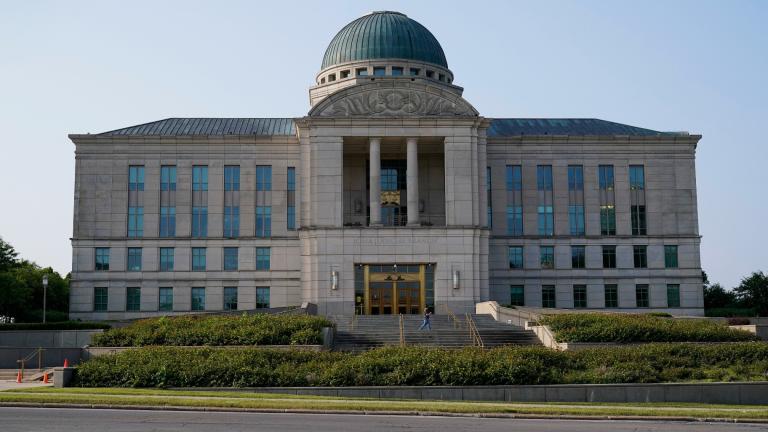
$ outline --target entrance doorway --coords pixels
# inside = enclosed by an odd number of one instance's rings
[[[425,293],[426,287],[425,279],[427,274],[427,264],[393,264],[391,265],[362,265],[363,275],[363,298],[364,302],[361,313],[372,315],[420,314],[426,306],[426,297]]]

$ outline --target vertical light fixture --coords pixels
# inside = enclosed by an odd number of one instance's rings
[[[46,312],[47,292],[48,280],[48,276],[46,273],[44,276],[43,274],[42,282],[44,290],[43,303],[43,323],[46,323]]]
[[[331,290],[337,290],[338,288],[338,281],[339,275],[338,271],[334,270],[333,269],[330,273],[330,280]]]
[[[458,270],[453,270],[452,277],[452,283],[453,289],[459,289],[460,287],[460,271]]]

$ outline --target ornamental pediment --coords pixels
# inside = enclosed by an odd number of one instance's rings
[[[478,112],[463,98],[453,93],[439,88],[417,83],[382,82],[367,84],[357,85],[340,90],[323,100],[310,110],[309,115],[315,117],[396,117],[419,116],[478,116]]]

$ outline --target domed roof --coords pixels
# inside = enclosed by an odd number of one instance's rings
[[[436,64],[447,69],[448,67],[444,52],[440,44],[430,31],[416,21],[399,12],[382,11],[372,13],[359,18],[346,25],[333,39],[326,50],[322,63],[321,70],[325,69],[331,66],[348,62],[376,59],[400,59],[413,60]]]

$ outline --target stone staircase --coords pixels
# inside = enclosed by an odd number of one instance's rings
[[[341,351],[361,351],[387,345],[400,345],[399,316],[388,316],[335,316],[331,317],[336,323],[336,336],[334,342],[335,349]],[[415,315],[404,315],[404,328],[405,344],[446,348],[460,348],[473,345],[464,316],[456,316],[457,322],[447,315],[432,315],[432,331],[418,330],[422,317]],[[533,332],[516,326],[497,322],[489,315],[476,315],[471,315],[486,348],[507,345],[537,345],[541,343]]]
[[[42,376],[43,372],[47,371],[50,373],[49,380],[52,381],[53,375],[53,369],[25,369],[24,372],[23,382],[29,382],[38,381],[42,380]],[[17,377],[18,369],[0,369],[0,381],[15,381]]]

